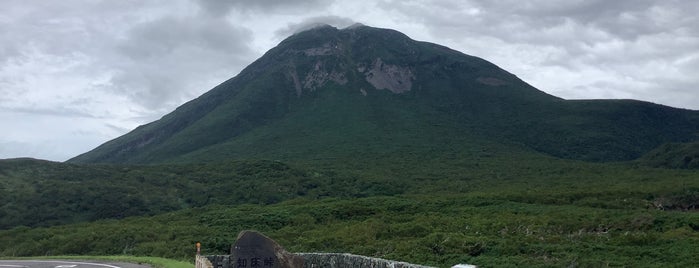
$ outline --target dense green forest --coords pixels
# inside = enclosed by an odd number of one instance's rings
[[[445,267],[457,263],[473,263],[485,266],[529,266],[556,267],[572,265],[589,266],[649,266],[665,264],[693,266],[699,242],[699,215],[695,212],[699,199],[699,177],[696,171],[651,168],[639,163],[589,163],[514,152],[504,154],[492,148],[464,158],[426,160],[421,157],[377,158],[360,161],[302,161],[291,163],[263,160],[233,161],[203,164],[136,166],[66,164],[24,159],[1,161],[3,229],[0,233],[0,256],[75,254],[129,254],[191,259],[193,243],[202,242],[206,254],[226,254],[238,231],[248,229],[261,230],[294,252],[346,252]]]

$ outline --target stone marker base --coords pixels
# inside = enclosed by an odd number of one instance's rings
[[[383,259],[343,253],[295,253],[294,255],[303,259],[303,264],[297,262],[295,265],[282,266],[292,268],[359,268],[363,267],[374,268],[433,268],[435,267],[412,264],[404,262]],[[266,266],[264,264],[252,266],[248,263],[244,265],[233,260],[232,255],[213,255],[211,256],[204,256],[200,261],[200,258],[197,259],[197,268],[228,268],[249,267],[272,267],[272,265]]]
[[[289,253],[273,240],[257,232],[251,231],[243,231],[239,235],[237,240],[231,249],[231,255],[217,255],[203,256],[197,255],[196,262],[196,268],[360,268],[364,267],[373,268],[431,268],[433,267],[364,256],[342,253]],[[474,266],[454,266],[457,267],[476,267]]]
[[[197,255],[196,258],[195,264],[195,268],[213,268],[213,265],[209,259],[205,256]]]
[[[304,268],[353,268],[360,267],[383,268],[432,268],[434,267],[413,264],[402,262],[351,254],[341,253],[297,253],[295,254],[304,258]]]

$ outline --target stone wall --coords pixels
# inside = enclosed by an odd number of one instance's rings
[[[429,266],[418,265],[402,262],[364,256],[342,253],[294,253],[293,255],[301,256],[304,260],[304,268],[355,268],[360,267],[383,268],[434,268]],[[231,264],[230,255],[212,255],[210,256],[197,256],[197,264],[196,268],[236,268]]]
[[[271,239],[258,232],[249,230],[240,232],[235,242],[231,248],[231,255],[220,255],[200,256],[200,243],[197,243],[197,249],[196,268],[362,268],[366,267],[371,268],[433,268],[433,267],[358,255],[342,253],[291,253],[283,249],[283,247]],[[452,268],[471,268],[476,266],[466,265],[457,265]]]
[[[304,268],[352,268],[361,267],[384,268],[432,268],[428,266],[417,265],[404,262],[394,261],[357,255],[341,253],[297,253],[295,254],[304,257]]]
[[[195,268],[213,268],[213,266],[212,264],[207,257],[199,255],[197,255],[196,258],[195,264]]]

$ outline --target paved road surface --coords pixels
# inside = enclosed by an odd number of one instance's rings
[[[0,260],[0,268],[149,268],[151,266],[126,263],[95,261],[71,261],[49,260]]]

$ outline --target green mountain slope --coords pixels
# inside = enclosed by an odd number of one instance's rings
[[[469,146],[453,146],[446,152],[438,142],[448,141],[434,141],[432,150],[428,145],[420,145],[422,153],[418,155],[413,147],[389,148],[380,154],[359,154],[342,158],[314,154],[315,159],[286,162],[263,160],[223,160],[182,164],[136,165],[58,163],[31,159],[12,159],[0,160],[0,230],[19,226],[40,227],[144,215],[152,215],[189,208],[210,205],[271,204],[296,198],[315,200],[326,198],[354,198],[372,196],[388,196],[404,194],[424,194],[468,191],[470,186],[491,180],[492,176],[514,178],[522,174],[547,174],[544,170],[553,163],[568,163],[564,161],[494,143],[481,143]]]
[[[316,182],[317,178],[311,178],[302,170],[292,168],[283,163],[268,161],[241,161],[204,164],[169,166],[124,166],[102,165],[79,165],[27,159],[0,160],[0,230],[20,226],[49,226],[111,218],[120,218],[142,215],[151,215],[210,204],[236,205],[246,203],[265,204],[302,196],[317,196],[316,191],[329,191],[329,185]],[[249,189],[255,189],[255,195],[249,194]]]
[[[694,142],[690,143],[670,143],[662,145],[643,156],[638,162],[647,165],[655,167],[690,169],[699,169],[699,142]]]
[[[296,34],[286,39],[236,76],[156,121],[138,128],[69,161],[77,163],[152,163],[204,161],[255,157],[284,160],[315,159],[321,157],[349,157],[397,152],[422,154],[432,151],[492,142],[523,150],[532,150],[558,157],[594,161],[633,160],[663,143],[694,141],[699,130],[699,112],[672,108],[638,101],[568,101],[543,93],[489,62],[434,44],[415,41],[396,31],[362,26],[338,30],[328,25]]]

